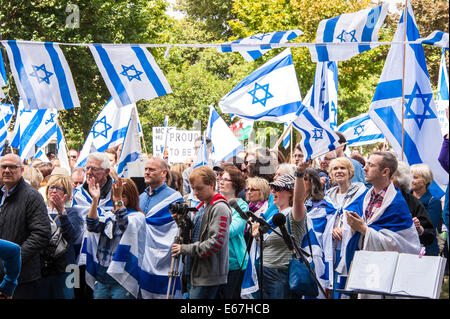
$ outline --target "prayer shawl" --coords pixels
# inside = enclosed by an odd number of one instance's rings
[[[136,298],[138,297],[140,288],[145,285],[146,276],[142,269],[144,260],[144,254],[146,250],[146,246],[147,228],[144,214],[137,211],[129,210],[127,216],[128,220],[128,224],[126,229],[113,256],[112,260],[107,269],[107,273]],[[86,282],[93,290],[96,279],[96,274],[98,266],[97,251],[99,241],[101,233],[87,232],[86,230],[84,238],[79,260],[79,265],[86,265]],[[109,211],[102,216],[99,216],[100,221],[106,223],[104,233],[111,239],[112,224],[115,220],[115,214]]]
[[[173,219],[169,210],[169,205],[177,201],[183,201],[182,195],[178,192],[176,192],[161,201],[146,213],[147,235],[144,258],[143,269],[146,278],[142,287],[141,285],[141,291],[143,299],[154,298],[166,298],[169,279],[168,275],[172,259],[171,254],[171,248],[175,238],[178,234],[178,229],[177,225]],[[174,298],[181,298],[181,288],[180,277],[176,277],[176,281]],[[179,274],[181,274],[182,264],[180,260]]]
[[[368,228],[365,236],[361,236],[361,233],[352,230],[346,221],[344,213],[343,240],[343,245],[341,253],[342,258],[336,270],[343,275],[347,275],[353,257],[356,250],[377,251],[396,251],[400,253],[419,254],[420,250],[420,241],[407,204],[402,195],[400,190],[396,189],[391,182],[387,190],[382,204],[379,208],[375,208],[372,216],[366,221],[364,212],[369,202],[371,192],[373,188],[367,191],[362,201],[353,207],[355,212],[364,219]]]
[[[336,251],[336,257],[333,244],[332,232],[335,226],[336,220],[339,216],[343,216],[340,218],[345,218],[344,211],[358,211],[367,192],[367,189],[363,183],[356,182],[351,184],[344,197],[343,201],[339,206],[337,199],[338,186],[337,186],[329,190],[325,196],[325,200],[327,204],[327,219],[325,228],[323,234],[322,241],[324,256],[324,262],[328,272],[328,284],[327,288],[332,289],[334,284],[334,278],[335,274],[333,270],[337,261],[341,258],[342,254],[341,255],[342,250]],[[336,288],[344,289],[345,278],[337,274],[337,279],[338,287],[334,287]],[[341,243],[341,249],[347,244],[343,240]]]

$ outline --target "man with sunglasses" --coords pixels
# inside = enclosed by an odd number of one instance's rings
[[[0,176],[2,184],[0,191],[0,239],[7,240],[17,244],[21,247],[21,256],[22,262],[21,273],[18,279],[18,285],[15,291],[14,299],[33,299],[38,298],[38,289],[37,282],[41,278],[40,267],[40,251],[47,246],[50,239],[50,235],[51,231],[45,202],[41,194],[24,180],[22,176],[24,169],[20,157],[14,154],[7,154],[0,158]],[[0,264],[0,282],[4,276],[2,265]]]

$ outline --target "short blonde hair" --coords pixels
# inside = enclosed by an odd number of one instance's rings
[[[430,168],[427,164],[415,164],[410,167],[411,169],[411,174],[414,175],[420,175],[423,179],[425,183],[427,188],[430,186],[434,179],[433,174]]]
[[[30,185],[37,189],[39,189],[44,178],[41,172],[37,168],[30,166],[24,166],[24,171],[22,176],[25,180],[29,182]]]
[[[52,175],[48,181],[46,186],[46,190],[45,195],[46,193],[46,197],[48,200],[48,188],[51,186],[59,186],[64,187],[65,191],[66,192],[64,193],[69,195],[67,200],[66,202],[70,201],[72,194],[73,190],[72,181],[70,177],[65,175]]]
[[[189,182],[192,183],[196,178],[200,178],[205,185],[212,185],[215,189],[216,185],[216,175],[212,169],[207,166],[200,166],[198,167],[193,169],[189,176]]]
[[[330,161],[329,167],[328,169],[328,173],[331,179],[331,177],[333,168],[336,166],[340,165],[344,165],[347,169],[349,173],[349,178],[351,179],[353,178],[355,174],[355,170],[353,165],[351,161],[348,158],[344,157],[339,157]]]
[[[246,187],[249,188],[253,187],[259,189],[261,197],[261,200],[268,200],[269,196],[270,196],[271,190],[268,182],[266,179],[258,177],[252,177],[247,179]]]

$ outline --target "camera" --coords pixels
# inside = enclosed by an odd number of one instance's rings
[[[195,208],[189,207],[189,205],[182,201],[178,201],[169,205],[169,210],[172,214],[176,214],[177,216],[176,222],[180,230],[180,240],[182,244],[187,244],[191,243],[192,238],[191,237],[191,232],[194,227],[194,225],[190,217],[189,212],[193,212],[198,210]]]

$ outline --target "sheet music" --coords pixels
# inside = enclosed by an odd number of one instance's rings
[[[435,298],[438,293],[439,280],[441,280],[442,258],[438,256],[424,256],[420,259],[417,255],[405,254],[400,254],[398,261],[396,274],[392,286],[391,293],[405,293],[409,295],[426,297],[431,298]]]
[[[346,289],[354,289],[365,290],[390,293],[396,268],[398,253],[396,252],[384,252],[362,251],[357,251],[352,262],[350,270],[350,274],[347,281]]]

